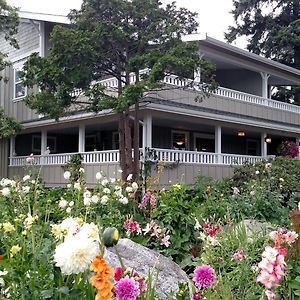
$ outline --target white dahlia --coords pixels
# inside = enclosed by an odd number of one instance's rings
[[[55,250],[54,257],[55,265],[60,268],[62,273],[66,275],[77,274],[85,271],[89,269],[91,263],[94,258],[99,252],[99,243],[90,238],[83,237],[82,235],[77,235],[73,236],[68,236],[65,241],[57,246]]]

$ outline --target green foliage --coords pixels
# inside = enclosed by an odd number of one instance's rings
[[[4,109],[0,107],[0,140],[15,135],[21,130],[21,126],[13,117],[7,116],[5,115],[4,110]]]
[[[185,186],[177,184],[173,186],[170,190],[162,192],[158,200],[158,207],[152,211],[151,216],[154,220],[159,220],[160,224],[165,228],[167,228],[171,236],[171,246],[161,252],[169,256],[172,256],[175,261],[179,263],[189,256],[192,260],[192,249],[199,249],[201,242],[198,238],[197,233],[194,229],[195,223],[195,219],[198,210],[197,199],[194,199],[188,192]]]
[[[83,177],[83,166],[82,164],[83,158],[81,154],[73,154],[69,162],[66,164],[64,168],[65,170],[70,172],[71,173],[70,182],[74,183],[75,182],[81,178]]]
[[[241,299],[250,300],[259,299],[263,289],[256,282],[257,273],[255,270],[261,258],[261,254],[265,238],[263,233],[259,234],[252,232],[247,232],[246,227],[242,224],[236,224],[238,225],[224,227],[224,230],[216,236],[217,243],[214,247],[207,245],[204,246],[204,250],[202,254],[201,260],[204,264],[208,264],[215,268],[218,278],[219,285],[207,295],[208,299]],[[242,260],[235,260],[232,255],[241,249],[245,255]]]

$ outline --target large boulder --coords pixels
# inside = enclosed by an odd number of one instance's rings
[[[155,280],[158,271],[158,277],[156,283],[156,291],[159,296],[165,296],[172,292],[178,292],[178,282],[185,282],[189,281],[187,274],[172,260],[158,253],[132,241],[128,239],[120,239],[116,247],[119,254],[125,266],[126,267],[130,267],[139,273],[139,275],[147,277],[150,271],[153,275],[153,280]],[[120,262],[113,246],[106,249],[104,257],[109,264],[113,267],[120,266]]]

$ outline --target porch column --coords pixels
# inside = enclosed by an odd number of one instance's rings
[[[261,133],[261,155],[262,157],[266,157],[267,155],[267,143],[266,143],[265,139],[267,136],[267,134],[265,133]]]
[[[9,161],[9,165],[12,165],[12,157],[14,157],[16,155],[15,150],[15,136],[11,136],[13,137],[10,137],[10,148]]]
[[[143,149],[147,148],[145,147],[152,148],[152,116],[150,115],[146,115],[143,121],[144,122],[143,127]]]
[[[268,80],[270,76],[271,75],[264,72],[260,72],[260,74],[262,78],[262,90],[261,94],[263,98],[268,98]]]
[[[222,144],[221,135],[222,131],[221,126],[215,126],[215,153],[218,154],[216,163],[222,163],[222,159],[221,155],[222,151]]]
[[[298,159],[300,159],[300,150],[299,146],[300,142],[300,137],[296,137],[296,145],[297,145],[299,150],[298,153]]]
[[[41,155],[44,155],[47,149],[47,130],[42,130],[41,133]]]
[[[78,152],[80,153],[85,152],[85,125],[83,124],[79,126],[79,133],[78,148]]]

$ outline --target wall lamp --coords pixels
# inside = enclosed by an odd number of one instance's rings
[[[272,141],[271,137],[267,137],[269,136],[265,137],[265,139],[264,139],[267,144],[268,142],[268,144],[272,142]]]

